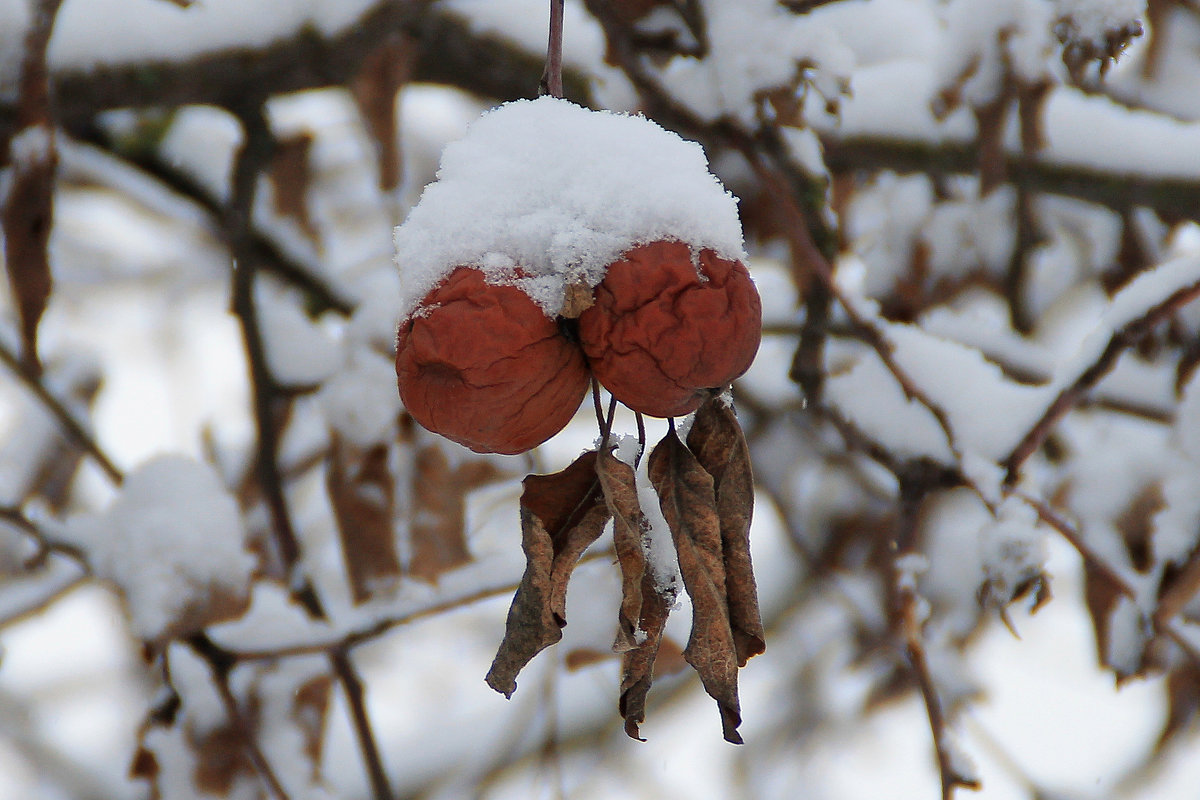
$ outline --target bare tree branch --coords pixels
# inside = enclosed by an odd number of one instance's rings
[[[1005,484],[1013,487],[1018,480],[1020,467],[1041,445],[1061,418],[1080,403],[1088,392],[1113,368],[1119,356],[1150,332],[1153,328],[1200,295],[1200,280],[1174,292],[1167,298],[1154,306],[1141,316],[1129,322],[1113,333],[1107,345],[1096,360],[1079,374],[1075,381],[1060,392],[1039,419],[1002,463],[1006,470]]]
[[[1072,197],[1106,206],[1120,211],[1138,207],[1150,208],[1168,220],[1192,219],[1200,205],[1200,180],[1156,176],[1055,163],[1042,158],[1029,160],[1018,154],[1008,154],[1006,172],[1009,182],[1027,191]],[[942,176],[973,173],[977,165],[976,146],[968,142],[939,142],[935,144],[918,140],[865,137],[839,137],[833,133],[822,137],[825,160],[831,171],[837,173],[886,169],[901,173],[921,172],[933,176]]]
[[[120,485],[124,478],[123,474],[72,412],[45,386],[41,372],[22,362],[14,352],[0,342],[0,362],[4,363],[38,399],[43,405],[56,419],[66,435],[73,443],[91,456],[113,483]]]
[[[234,47],[179,60],[91,66],[85,69],[60,69],[50,76],[58,122],[72,129],[93,119],[99,112],[119,108],[175,107],[194,104],[230,106],[253,94],[271,95],[346,84],[358,72],[366,55],[399,32],[417,48],[412,80],[454,86],[487,96],[505,99],[530,96],[544,65],[541,58],[499,38],[474,34],[468,21],[425,0],[381,0],[356,23],[325,39],[307,27],[266,47]],[[564,73],[564,95],[587,105],[590,94],[585,77],[567,69]],[[0,133],[14,125],[15,107],[0,103]]]

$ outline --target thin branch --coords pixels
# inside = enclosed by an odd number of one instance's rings
[[[369,625],[326,639],[322,639],[289,646],[257,649],[227,648],[230,653],[242,662],[250,661],[273,660],[301,655],[326,654],[342,649],[349,651],[375,640],[396,628],[464,608],[489,599],[512,594],[518,587],[518,582],[506,582],[501,585],[493,586],[450,598],[401,614],[373,621]],[[577,562],[577,566],[602,560],[611,561],[615,552],[609,548],[585,555]]]
[[[1076,198],[1121,211],[1138,207],[1151,208],[1167,220],[1192,219],[1200,205],[1200,180],[1167,176],[1151,176],[1104,169],[1098,166],[1082,166],[1054,163],[1042,158],[1027,161],[1018,153],[1009,153],[1006,168],[1009,182],[1028,191]],[[888,170],[904,174],[923,173],[932,176],[972,174],[977,166],[977,150],[972,142],[931,141],[873,136],[840,136],[831,133],[822,136],[824,159],[832,173],[868,170]]]
[[[920,507],[927,495],[940,487],[936,475],[919,470],[900,474],[900,491],[892,565],[891,587],[893,608],[898,614],[905,655],[918,685],[926,709],[938,762],[942,800],[951,800],[957,787],[980,789],[979,780],[959,772],[950,746],[948,722],[925,653],[922,630],[924,621],[919,610],[920,601],[912,572],[902,564],[904,559],[917,555],[917,541]]]
[[[1016,486],[1021,466],[1042,444],[1062,417],[1081,403],[1094,386],[1114,367],[1119,356],[1139,341],[1156,326],[1200,295],[1200,280],[1176,291],[1139,317],[1129,322],[1113,333],[1108,343],[1095,362],[1082,371],[1075,381],[1062,390],[1002,463],[1006,470],[1005,484],[1010,487]]]
[[[233,729],[241,739],[247,755],[272,796],[278,800],[289,800],[288,795],[262,751],[254,734],[253,726],[242,711],[230,685],[230,674],[237,660],[214,644],[205,634],[199,633],[186,640],[192,650],[208,664],[226,714]]]
[[[1038,517],[1061,535],[1080,555],[1089,568],[1109,582],[1113,588],[1126,597],[1136,602],[1138,598],[1138,591],[1125,576],[1088,545],[1081,533],[1059,515],[1046,502],[1017,491],[1015,495],[1037,512]],[[1166,618],[1160,619],[1156,612],[1150,620],[1157,632],[1170,638],[1193,663],[1200,666],[1200,651],[1174,625],[1172,620]]]
[[[233,259],[233,309],[241,324],[250,370],[258,445],[256,464],[258,477],[272,521],[271,528],[293,595],[315,619],[326,619],[324,606],[303,567],[301,548],[290,516],[278,461],[279,435],[287,400],[270,372],[254,294],[256,263],[249,251],[252,240],[250,220],[258,177],[269,161],[274,141],[262,109],[263,97],[250,97],[234,108],[245,128],[245,143],[235,162],[232,196],[224,217],[225,229]],[[345,690],[359,744],[377,800],[391,800],[392,795],[363,701],[362,683],[343,651],[329,653],[333,671]]]
[[[594,411],[600,433],[602,437],[607,438],[607,431],[605,425],[605,416],[601,398],[599,381],[593,375],[591,378],[591,393]]]
[[[70,127],[68,131],[75,140],[93,146],[141,172],[146,177],[190,201],[210,215],[214,229],[219,229],[226,205],[209,188],[184,169],[164,158],[157,148],[134,148],[122,147],[92,121]],[[252,218],[249,222],[251,241],[247,244],[245,258],[300,290],[322,310],[330,309],[347,316],[354,311],[354,302],[307,264],[294,259],[255,226]]]
[[[795,247],[802,253],[807,266],[819,279],[825,291],[841,305],[854,327],[865,342],[873,349],[908,399],[917,402],[931,414],[940,428],[957,463],[962,463],[962,456],[955,433],[945,410],[928,396],[900,366],[894,357],[893,346],[884,333],[873,321],[859,311],[852,300],[842,292],[833,275],[833,267],[812,241],[808,228],[803,224],[803,216],[793,197],[780,177],[752,150],[745,150],[745,155],[764,185],[772,194],[786,213],[788,234]]]
[[[63,542],[56,541],[50,537],[35,523],[18,508],[9,506],[0,506],[0,521],[12,525],[33,539],[39,550],[25,568],[32,569],[43,563],[50,553],[57,553],[70,559],[87,570],[89,566],[84,551],[77,547]]]
[[[843,0],[780,0],[780,3],[796,14],[806,14],[820,7],[837,2],[841,2]]]
[[[4,363],[38,399],[57,421],[67,438],[96,461],[98,465],[110,480],[119,487],[125,478],[122,473],[83,425],[72,413],[45,385],[41,374],[22,362],[12,350],[0,342],[0,362]]]
[[[370,720],[366,710],[364,687],[345,647],[333,649],[330,658],[335,674],[343,688],[351,714],[352,722],[356,735],[359,740],[374,797],[378,800],[389,800],[393,796]]]
[[[78,587],[89,581],[90,577],[86,572],[77,572],[72,575],[64,576],[56,582],[45,581],[39,588],[44,590],[41,594],[26,600],[16,608],[6,609],[5,614],[0,617],[0,630],[35,616]]]
[[[253,258],[250,222],[258,178],[271,157],[274,141],[260,104],[248,98],[237,112],[244,126],[245,142],[235,161],[231,201],[225,210],[223,224],[233,260],[232,307],[241,327],[249,367],[257,438],[256,471],[271,520],[271,529],[288,582],[297,599],[315,617],[324,617],[324,611],[308,579],[301,571],[301,550],[287,506],[278,461],[280,427],[287,402],[270,371],[254,293],[258,262]]]
[[[426,0],[379,0],[354,23],[329,36],[308,24],[264,47],[239,43],[233,34],[228,45],[190,58],[139,61],[57,69],[50,78],[59,122],[69,127],[85,123],[103,111],[121,108],[170,108],[195,104],[229,106],[255,94],[274,95],[347,84],[358,73],[366,56],[399,32],[416,48],[413,81],[449,85],[480,95],[506,99],[529,96],[543,68],[543,58],[497,36],[474,33],[469,20]],[[591,95],[587,78],[576,70],[564,70],[564,95],[586,105]],[[13,105],[0,102],[0,131],[13,127]]]

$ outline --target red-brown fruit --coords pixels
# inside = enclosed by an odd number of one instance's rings
[[[595,289],[595,303],[579,317],[580,338],[595,377],[619,400],[633,410],[657,417],[681,416],[695,410],[714,389],[723,389],[750,367],[761,339],[761,300],[743,263],[721,258],[709,249],[699,252],[699,273],[688,244],[661,240],[631,249],[609,267],[603,281]]]
[[[458,267],[423,299],[418,314],[400,324],[397,342],[396,369],[400,396],[407,410],[421,425],[475,451],[516,454],[540,444],[561,430],[577,410],[589,386],[588,370],[579,348],[562,335],[556,323],[519,288],[486,283],[483,274],[474,268]]]

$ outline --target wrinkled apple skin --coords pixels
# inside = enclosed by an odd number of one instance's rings
[[[399,325],[397,340],[396,369],[400,396],[408,412],[423,426],[479,453],[517,454],[527,451],[560,431],[576,412],[590,384],[587,367],[579,347],[563,336],[557,325],[527,295],[515,287],[488,284],[479,270],[460,266],[424,298],[417,313]]]
[[[655,417],[677,417],[694,411],[713,390],[723,389],[750,367],[761,339],[761,300],[745,266],[704,249],[698,254],[698,271],[689,246],[681,242],[658,241],[631,249],[609,267],[603,281],[596,287],[594,305],[579,316],[580,339],[595,377],[620,401],[633,410]]]

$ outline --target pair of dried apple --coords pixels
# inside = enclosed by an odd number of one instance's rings
[[[417,310],[401,323],[398,334],[396,365],[400,395],[408,411],[422,425],[476,451],[516,454],[544,442],[567,425],[588,390],[590,373],[620,401],[633,410],[655,417],[682,416],[696,409],[712,391],[722,389],[751,366],[761,335],[761,300],[744,265],[703,249],[695,256],[687,243],[663,240],[633,247],[607,268],[604,279],[594,288],[593,304],[578,317],[578,343],[567,336],[559,324],[517,286],[489,283],[481,270],[461,265],[424,297]]]

